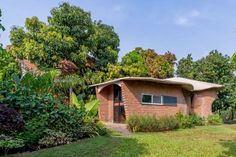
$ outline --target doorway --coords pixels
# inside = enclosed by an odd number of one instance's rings
[[[122,93],[121,88],[119,85],[115,84],[114,85],[114,86],[113,90],[114,88],[113,94],[114,92],[113,108],[113,115],[114,115],[113,117],[114,123],[124,123],[126,119],[125,116],[125,112],[124,105],[122,97]]]

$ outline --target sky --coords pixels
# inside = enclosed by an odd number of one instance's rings
[[[210,50],[217,49],[222,53],[231,56],[236,50],[236,0],[66,0],[71,4],[78,6],[91,13],[93,20],[102,20],[104,24],[112,25],[116,33],[118,33],[120,40],[120,49],[119,56],[120,58],[136,47],[141,47],[144,49],[150,48],[161,54],[170,51],[176,54],[177,58],[180,59],[187,56],[190,52],[195,60],[207,55]],[[50,14],[51,8],[56,7],[61,3],[66,1],[48,0],[0,0],[0,7],[2,10],[2,15],[1,20],[6,29],[4,32],[0,32],[0,42],[5,46],[10,43],[9,36],[12,26],[24,26],[24,22],[27,17],[37,16],[42,21],[47,22],[47,18]]]

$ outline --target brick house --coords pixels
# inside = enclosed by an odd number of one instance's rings
[[[133,114],[140,115],[153,115],[157,116],[170,115],[174,115],[180,112],[184,114],[196,114],[202,117],[206,117],[212,113],[212,104],[217,96],[217,91],[223,87],[221,85],[215,84],[199,81],[182,78],[177,78],[159,79],[147,77],[125,77],[110,81],[97,84],[90,86],[95,87],[96,91],[96,96],[98,100],[100,100],[99,114],[99,118],[101,121],[108,122],[120,123],[124,122],[126,118]]]

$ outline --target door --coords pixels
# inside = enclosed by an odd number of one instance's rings
[[[124,105],[122,100],[122,96],[121,87],[115,84],[114,87],[114,99],[113,103],[114,101],[113,106],[113,118],[115,123],[124,123],[125,121],[125,112]]]

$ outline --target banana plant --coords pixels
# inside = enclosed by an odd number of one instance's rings
[[[95,117],[96,116],[98,112],[98,108],[100,104],[101,103],[97,100],[93,100],[87,103],[83,103],[85,102],[81,99],[78,99],[75,93],[73,91],[71,95],[70,93],[70,103],[73,107],[74,106],[78,109],[79,109],[83,106],[84,106],[88,116],[93,117]]]

